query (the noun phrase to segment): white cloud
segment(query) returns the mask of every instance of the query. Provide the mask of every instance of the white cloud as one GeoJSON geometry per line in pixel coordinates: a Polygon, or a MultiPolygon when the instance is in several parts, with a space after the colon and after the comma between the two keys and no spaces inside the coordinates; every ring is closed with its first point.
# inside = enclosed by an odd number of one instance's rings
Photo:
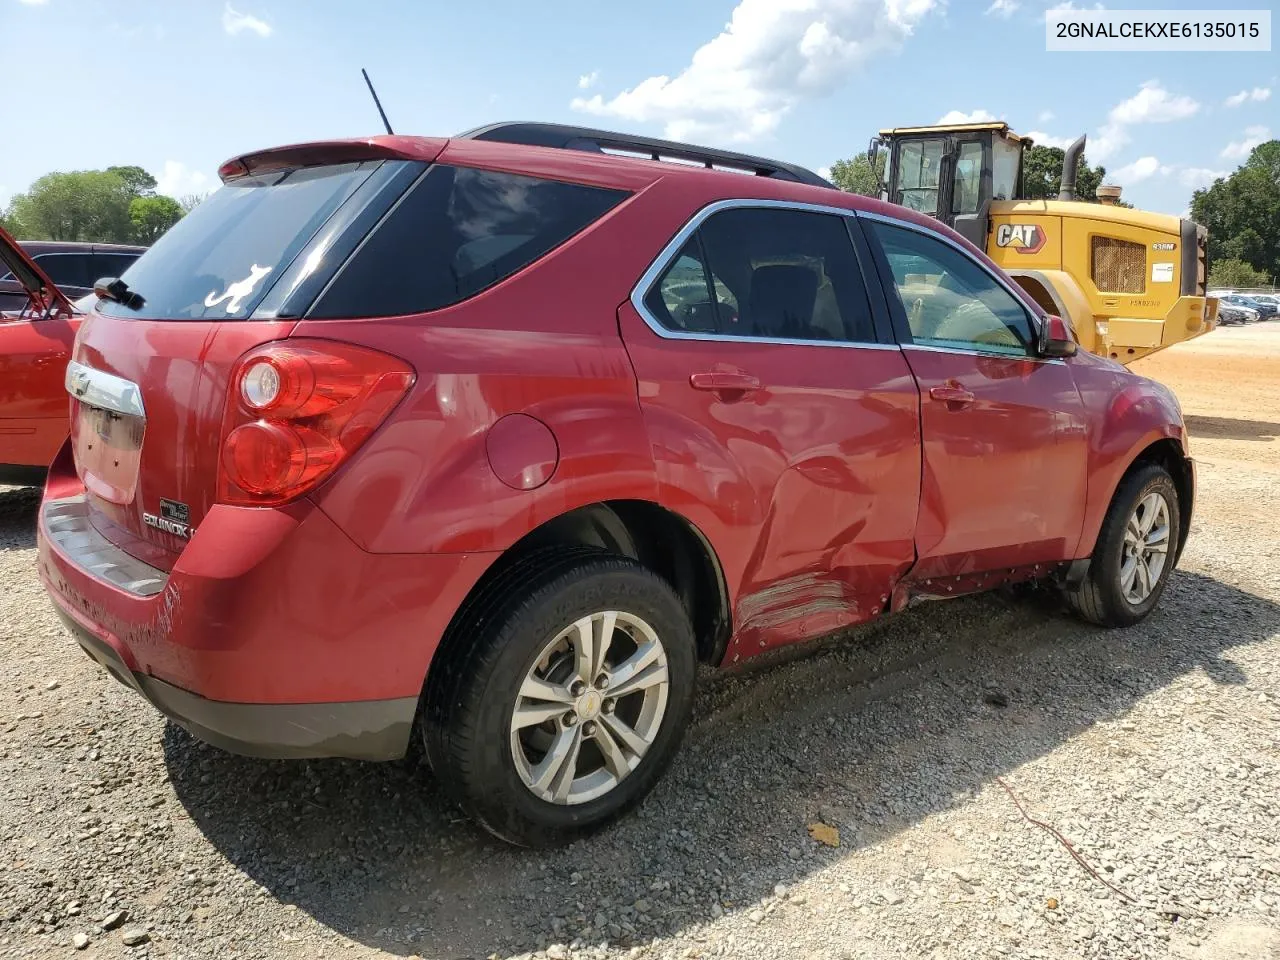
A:
{"type": "Polygon", "coordinates": [[[1197,113],[1200,107],[1198,102],[1188,96],[1173,96],[1155,80],[1143,84],[1138,93],[1114,107],[1108,116],[1112,122],[1126,124],[1168,122],[1187,118],[1197,113]]]}
{"type": "Polygon", "coordinates": [[[1055,119],[1055,113],[1051,110],[1043,110],[1038,116],[1038,122],[1043,123],[1047,123],[1055,119]]]}
{"type": "Polygon", "coordinates": [[[1271,97],[1272,89],[1265,87],[1255,87],[1255,88],[1243,90],[1238,93],[1228,97],[1224,102],[1225,106],[1233,108],[1241,105],[1248,101],[1259,102],[1265,102],[1271,97]]]}
{"type": "Polygon", "coordinates": [[[944,125],[995,122],[999,119],[993,114],[983,109],[977,109],[969,113],[956,110],[951,110],[940,118],[936,123],[944,125]]]}
{"type": "Polygon", "coordinates": [[[594,86],[597,82],[599,78],[599,71],[597,70],[580,76],[577,84],[579,89],[588,89],[594,86]]]}
{"type": "Polygon", "coordinates": [[[1031,131],[1026,135],[1037,145],[1064,149],[1072,143],[1075,138],[1065,137],[1057,137],[1041,131],[1031,131]]]}
{"type": "Polygon", "coordinates": [[[157,193],[177,198],[192,194],[204,193],[214,189],[217,185],[213,178],[203,172],[189,168],[183,163],[173,160],[165,160],[162,171],[157,178],[157,193]]]}
{"type": "Polygon", "coordinates": [[[1020,4],[1017,0],[995,0],[986,10],[987,15],[996,15],[1006,19],[1010,18],[1015,11],[1019,8],[1020,4]]]}
{"type": "Polygon", "coordinates": [[[1096,3],[1091,7],[1086,4],[1082,4],[1078,6],[1070,0],[1066,0],[1066,2],[1059,2],[1049,6],[1046,10],[1046,14],[1054,12],[1063,11],[1103,10],[1107,8],[1101,3],[1096,3]]]}
{"type": "Polygon", "coordinates": [[[18,0],[23,4],[31,6],[37,6],[42,5],[48,1],[46,0],[18,0]]]}
{"type": "Polygon", "coordinates": [[[1173,95],[1156,81],[1148,81],[1142,85],[1138,93],[1116,105],[1109,113],[1107,122],[1101,126],[1089,145],[1089,154],[1095,160],[1103,160],[1113,155],[1132,140],[1128,128],[1138,124],[1172,122],[1193,116],[1200,110],[1200,104],[1190,97],[1173,95]]]}
{"type": "Polygon", "coordinates": [[[1178,182],[1183,186],[1194,190],[1206,187],[1213,183],[1216,179],[1223,178],[1229,175],[1229,171],[1214,170],[1209,168],[1185,167],[1177,171],[1178,182]]]}
{"type": "Polygon", "coordinates": [[[818,175],[827,180],[830,180],[832,175],[832,168],[829,166],[822,166],[817,171],[818,175]]]}
{"type": "Polygon", "coordinates": [[[1156,174],[1167,175],[1171,172],[1171,168],[1161,164],[1155,156],[1144,156],[1108,174],[1104,181],[1109,183],[1116,182],[1122,185],[1126,185],[1139,182],[1148,179],[1156,174]]]}
{"type": "Polygon", "coordinates": [[[224,8],[222,19],[223,28],[226,33],[233,36],[245,31],[250,31],[264,38],[270,36],[273,31],[271,25],[255,16],[235,10],[228,2],[224,8]]]}
{"type": "Polygon", "coordinates": [[[943,0],[740,0],[723,31],[694,52],[690,62],[677,76],[654,75],[607,99],[601,95],[574,98],[570,106],[576,111],[641,123],[661,123],[668,138],[719,141],[747,141],[769,136],[793,107],[804,100],[830,94],[852,73],[878,55],[898,50],[927,15],[943,6],[943,0]]]}
{"type": "Polygon", "coordinates": [[[1242,140],[1230,142],[1221,152],[1222,157],[1228,159],[1246,159],[1255,147],[1268,140],[1270,136],[1269,128],[1259,125],[1247,127],[1244,132],[1245,136],[1242,140]]]}

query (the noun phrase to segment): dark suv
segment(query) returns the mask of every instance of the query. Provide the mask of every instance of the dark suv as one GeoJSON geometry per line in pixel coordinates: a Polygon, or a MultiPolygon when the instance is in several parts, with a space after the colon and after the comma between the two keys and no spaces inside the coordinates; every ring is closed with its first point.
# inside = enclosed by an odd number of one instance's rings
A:
{"type": "MultiPolygon", "coordinates": [[[[94,243],[39,241],[20,241],[21,248],[59,288],[68,299],[73,301],[92,293],[94,283],[102,277],[119,277],[148,248],[141,246],[94,243]]],[[[28,293],[12,274],[6,272],[0,279],[0,312],[20,310],[28,304],[28,293]]]]}
{"type": "Polygon", "coordinates": [[[1138,622],[1156,606],[1188,533],[1195,480],[1178,403],[1167,388],[1078,348],[1068,322],[1046,314],[978,249],[932,218],[837,190],[810,171],[765,159],[578,128],[508,123],[447,140],[394,136],[267,149],[223,165],[223,188],[163,236],[84,319],[65,381],[73,401],[72,436],[51,466],[38,526],[40,576],[74,636],[108,670],[194,734],[226,749],[267,757],[400,758],[416,732],[442,785],[490,831],[520,844],[564,841],[638,803],[672,760],[690,713],[698,662],[720,666],[899,610],[916,598],[945,598],[1032,578],[1058,585],[1084,618],[1112,627],[1138,622]]]}

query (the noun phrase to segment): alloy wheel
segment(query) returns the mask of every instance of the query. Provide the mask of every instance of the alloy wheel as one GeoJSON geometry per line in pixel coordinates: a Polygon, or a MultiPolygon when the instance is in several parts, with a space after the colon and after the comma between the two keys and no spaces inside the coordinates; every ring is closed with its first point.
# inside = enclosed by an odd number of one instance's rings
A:
{"type": "Polygon", "coordinates": [[[1170,540],[1170,507],[1164,496],[1158,492],[1150,492],[1139,501],[1126,525],[1120,572],[1120,586],[1126,600],[1136,606],[1145,602],[1156,588],[1167,563],[1170,540]]]}
{"type": "Polygon", "coordinates": [[[549,640],[523,679],[510,721],[510,747],[515,766],[526,787],[540,799],[563,806],[585,803],[605,795],[636,769],[659,733],[666,710],[670,684],[666,651],[655,630],[640,617],[611,609],[580,618],[549,640]]]}

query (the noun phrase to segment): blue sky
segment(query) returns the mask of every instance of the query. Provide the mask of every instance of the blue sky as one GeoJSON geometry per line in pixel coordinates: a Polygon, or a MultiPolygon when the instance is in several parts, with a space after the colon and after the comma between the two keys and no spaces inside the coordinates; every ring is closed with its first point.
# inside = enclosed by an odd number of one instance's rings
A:
{"type": "MultiPolygon", "coordinates": [[[[1058,145],[1087,132],[1089,159],[1103,163],[1139,207],[1170,213],[1184,212],[1193,189],[1238,166],[1253,143],[1280,135],[1280,93],[1273,53],[1045,53],[1044,0],[649,0],[645,3],[378,0],[0,0],[10,111],[0,165],[0,204],[45,172],[136,163],[157,174],[166,193],[212,190],[219,162],[238,153],[274,144],[381,132],[358,71],[368,67],[397,132],[442,136],[503,118],[576,122],[734,147],[821,168],[859,151],[882,126],[932,123],[949,115],[1005,118],[1016,130],[1058,145]]],[[[1124,9],[1210,7],[1210,2],[1123,0],[1124,9]]]]}

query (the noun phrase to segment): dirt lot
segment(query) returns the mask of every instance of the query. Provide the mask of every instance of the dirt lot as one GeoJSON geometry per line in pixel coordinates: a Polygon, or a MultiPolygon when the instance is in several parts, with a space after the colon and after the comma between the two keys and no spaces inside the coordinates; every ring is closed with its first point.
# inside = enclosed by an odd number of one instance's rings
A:
{"type": "Polygon", "coordinates": [[[995,595],[924,606],[794,660],[703,684],[694,729],[675,768],[637,815],[594,839],[547,855],[513,851],[486,839],[441,802],[430,780],[416,764],[270,763],[233,758],[191,740],[95,667],[62,633],[34,577],[33,495],[0,491],[0,956],[69,957],[80,933],[91,957],[427,957],[604,956],[802,958],[1170,957],[1211,959],[1280,957],[1280,322],[1220,331],[1147,360],[1139,368],[1178,390],[1194,436],[1201,491],[1189,548],[1161,608],[1143,626],[1117,633],[1081,626],[1050,601],[995,595]],[[1023,818],[1014,796],[1031,817],[1053,826],[1112,890],[1083,867],[1054,836],[1023,818]],[[810,837],[814,824],[837,828],[838,848],[810,837]]]}

